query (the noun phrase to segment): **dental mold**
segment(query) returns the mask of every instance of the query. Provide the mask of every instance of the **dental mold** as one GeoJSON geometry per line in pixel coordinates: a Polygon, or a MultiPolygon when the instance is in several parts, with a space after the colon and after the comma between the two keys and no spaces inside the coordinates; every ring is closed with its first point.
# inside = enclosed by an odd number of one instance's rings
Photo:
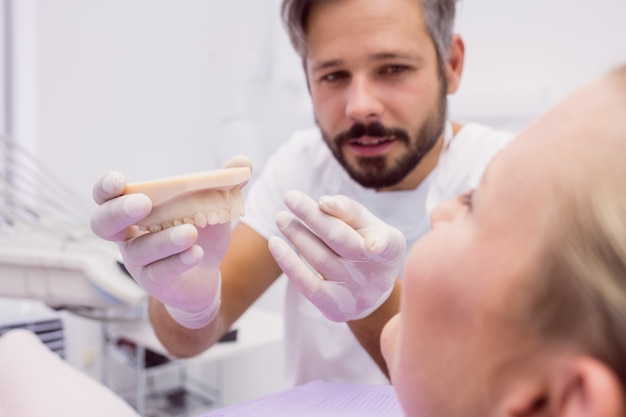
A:
{"type": "Polygon", "coordinates": [[[124,194],[139,193],[145,194],[152,200],[153,206],[151,213],[137,224],[140,230],[154,232],[185,223],[190,223],[202,228],[208,225],[220,224],[235,220],[245,214],[243,196],[241,189],[251,177],[251,171],[248,166],[207,171],[127,184],[124,194]]]}

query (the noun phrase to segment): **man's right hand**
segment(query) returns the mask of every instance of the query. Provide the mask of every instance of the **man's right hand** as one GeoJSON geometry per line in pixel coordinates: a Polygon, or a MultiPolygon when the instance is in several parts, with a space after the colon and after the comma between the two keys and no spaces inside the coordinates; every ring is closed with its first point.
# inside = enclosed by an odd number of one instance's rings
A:
{"type": "Polygon", "coordinates": [[[125,176],[118,172],[108,172],[97,180],[93,189],[93,198],[99,205],[91,217],[91,228],[101,238],[116,242],[121,252],[125,267],[138,284],[152,296],[165,304],[171,316],[183,326],[193,328],[201,327],[209,323],[214,317],[219,307],[220,299],[220,289],[219,264],[224,251],[228,244],[230,224],[217,225],[209,230],[215,239],[212,243],[213,248],[208,248],[213,256],[204,257],[204,249],[198,244],[199,232],[193,224],[184,224],[153,233],[141,232],[135,224],[149,214],[152,208],[152,203],[149,197],[143,194],[134,194],[122,195],[126,186],[125,176]]]}
{"type": "MultiPolygon", "coordinates": [[[[174,320],[185,327],[194,329],[203,327],[210,323],[218,312],[221,301],[221,279],[219,267],[230,241],[231,222],[198,228],[192,224],[183,224],[152,233],[140,231],[135,224],[148,215],[153,207],[149,197],[143,194],[123,194],[126,187],[126,179],[121,173],[112,171],[100,177],[93,186],[93,197],[98,206],[91,218],[91,228],[100,238],[116,242],[121,252],[125,267],[138,284],[152,296],[165,304],[167,310],[174,320]]],[[[228,163],[227,167],[251,165],[247,158],[235,158],[228,163]]]]}

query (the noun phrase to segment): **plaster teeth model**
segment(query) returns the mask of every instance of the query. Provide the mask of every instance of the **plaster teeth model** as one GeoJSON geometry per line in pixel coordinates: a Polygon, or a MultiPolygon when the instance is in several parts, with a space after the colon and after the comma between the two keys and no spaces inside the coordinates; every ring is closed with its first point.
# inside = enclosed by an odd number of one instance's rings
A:
{"type": "Polygon", "coordinates": [[[140,230],[154,232],[185,223],[190,223],[202,228],[208,225],[220,224],[235,220],[244,215],[244,201],[241,187],[251,178],[251,171],[249,167],[238,167],[208,171],[128,184],[124,194],[143,193],[152,199],[153,209],[149,215],[137,224],[140,230]]]}

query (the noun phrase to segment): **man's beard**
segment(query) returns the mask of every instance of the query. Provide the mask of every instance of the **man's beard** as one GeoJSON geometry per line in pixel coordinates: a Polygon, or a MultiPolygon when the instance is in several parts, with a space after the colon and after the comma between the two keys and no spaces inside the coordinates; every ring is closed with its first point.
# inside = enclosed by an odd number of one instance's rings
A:
{"type": "Polygon", "coordinates": [[[426,119],[424,123],[415,134],[413,140],[405,129],[385,127],[381,122],[373,122],[366,125],[362,123],[356,123],[347,131],[340,133],[331,141],[326,133],[322,130],[322,136],[335,157],[352,179],[364,187],[378,189],[394,186],[403,180],[422,160],[437,143],[443,132],[447,113],[446,82],[443,82],[437,107],[431,116],[426,119]],[[357,157],[358,168],[350,166],[342,151],[344,144],[364,136],[372,138],[385,138],[393,137],[396,141],[403,142],[407,148],[406,152],[400,157],[393,161],[387,161],[385,156],[363,156],[357,157]]]}

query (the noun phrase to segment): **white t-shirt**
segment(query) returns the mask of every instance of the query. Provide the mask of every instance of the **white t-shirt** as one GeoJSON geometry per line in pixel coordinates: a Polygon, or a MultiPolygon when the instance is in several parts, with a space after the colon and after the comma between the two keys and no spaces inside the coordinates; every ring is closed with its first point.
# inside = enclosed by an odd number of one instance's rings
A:
{"type": "MultiPolygon", "coordinates": [[[[512,135],[477,124],[466,124],[444,148],[437,166],[416,189],[409,191],[380,192],[364,187],[353,181],[333,156],[317,129],[299,131],[267,160],[263,171],[247,192],[246,214],[241,220],[267,239],[281,234],[274,222],[278,211],[286,209],[283,202],[283,194],[290,189],[302,191],[315,200],[324,195],[343,194],[363,204],[377,217],[401,230],[407,239],[407,249],[429,229],[429,213],[438,204],[477,186],[483,171],[495,153],[511,140],[512,135]]],[[[346,324],[329,321],[289,283],[286,294],[285,317],[286,368],[288,383],[295,385],[319,379],[334,382],[386,384],[388,380],[356,339],[346,324]]]]}

